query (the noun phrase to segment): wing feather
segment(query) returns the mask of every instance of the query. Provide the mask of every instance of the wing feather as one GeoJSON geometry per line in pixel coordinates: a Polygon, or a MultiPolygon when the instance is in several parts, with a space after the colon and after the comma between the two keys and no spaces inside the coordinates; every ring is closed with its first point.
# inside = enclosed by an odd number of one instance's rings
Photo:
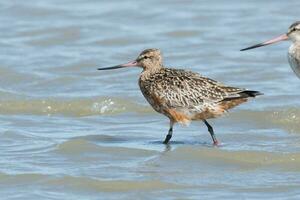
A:
{"type": "Polygon", "coordinates": [[[148,84],[143,84],[148,88],[145,88],[147,93],[148,92],[152,94],[144,96],[154,96],[159,99],[163,102],[164,106],[168,108],[197,108],[201,109],[201,107],[210,104],[212,105],[221,101],[227,98],[236,98],[240,97],[240,93],[246,90],[239,88],[226,86],[221,83],[209,78],[204,77],[199,74],[194,72],[177,69],[173,69],[163,68],[160,72],[155,74],[147,80],[148,84]]]}

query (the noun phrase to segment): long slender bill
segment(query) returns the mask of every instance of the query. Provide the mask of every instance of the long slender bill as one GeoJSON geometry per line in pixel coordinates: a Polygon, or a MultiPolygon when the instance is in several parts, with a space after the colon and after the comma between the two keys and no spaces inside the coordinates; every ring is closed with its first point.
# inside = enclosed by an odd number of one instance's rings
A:
{"type": "Polygon", "coordinates": [[[118,65],[110,67],[100,68],[97,69],[99,70],[106,70],[117,69],[126,67],[130,67],[137,66],[137,62],[136,61],[133,61],[123,64],[118,65]]]}
{"type": "Polygon", "coordinates": [[[248,50],[252,49],[268,45],[282,41],[287,40],[288,40],[288,38],[287,34],[283,34],[277,37],[262,43],[257,44],[246,48],[239,50],[242,51],[248,50]]]}

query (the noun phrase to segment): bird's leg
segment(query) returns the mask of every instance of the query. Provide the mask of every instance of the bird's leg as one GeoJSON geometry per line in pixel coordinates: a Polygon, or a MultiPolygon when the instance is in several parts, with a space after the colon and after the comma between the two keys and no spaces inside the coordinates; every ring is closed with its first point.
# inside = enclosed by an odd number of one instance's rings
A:
{"type": "Polygon", "coordinates": [[[217,146],[218,145],[219,145],[218,139],[217,141],[215,134],[214,135],[214,131],[211,125],[205,120],[203,120],[203,121],[207,127],[210,134],[212,138],[213,142],[213,144],[217,146]]]}
{"type": "Polygon", "coordinates": [[[170,120],[170,127],[167,135],[166,136],[166,137],[163,143],[165,144],[169,144],[168,143],[172,137],[173,130],[173,126],[174,124],[173,120],[170,120]]]}

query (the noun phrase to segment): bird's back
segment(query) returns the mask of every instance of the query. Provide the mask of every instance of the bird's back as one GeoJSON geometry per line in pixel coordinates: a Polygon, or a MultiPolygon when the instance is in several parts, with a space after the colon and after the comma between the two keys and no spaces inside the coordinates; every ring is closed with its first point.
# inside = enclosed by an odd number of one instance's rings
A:
{"type": "Polygon", "coordinates": [[[197,73],[192,72],[179,69],[166,68],[162,68],[158,71],[146,76],[141,75],[139,82],[142,93],[155,110],[168,116],[176,114],[182,114],[187,120],[212,118],[221,115],[226,110],[246,101],[248,97],[255,96],[260,93],[253,91],[248,91],[244,89],[234,87],[226,86],[221,83],[208,78],[204,77],[197,73]]]}

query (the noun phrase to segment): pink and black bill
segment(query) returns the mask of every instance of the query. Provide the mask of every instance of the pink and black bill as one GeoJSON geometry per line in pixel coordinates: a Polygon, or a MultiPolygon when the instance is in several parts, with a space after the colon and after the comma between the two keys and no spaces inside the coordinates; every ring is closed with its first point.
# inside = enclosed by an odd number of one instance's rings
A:
{"type": "Polygon", "coordinates": [[[127,67],[131,67],[138,66],[138,65],[137,61],[133,61],[123,64],[118,65],[110,67],[98,68],[98,70],[109,70],[123,68],[127,67]]]}
{"type": "Polygon", "coordinates": [[[248,50],[252,49],[268,45],[282,41],[287,40],[288,40],[288,36],[287,34],[283,34],[277,37],[262,43],[257,44],[246,48],[239,50],[242,51],[248,50]]]}

